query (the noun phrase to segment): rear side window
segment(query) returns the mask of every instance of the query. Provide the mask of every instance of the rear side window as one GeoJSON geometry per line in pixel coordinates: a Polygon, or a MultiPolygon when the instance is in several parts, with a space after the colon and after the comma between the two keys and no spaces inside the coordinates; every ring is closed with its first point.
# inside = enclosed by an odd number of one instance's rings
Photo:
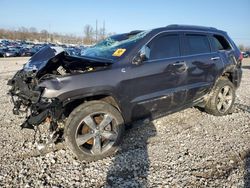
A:
{"type": "Polygon", "coordinates": [[[214,47],[216,51],[223,50],[231,50],[231,47],[229,43],[223,36],[217,35],[213,35],[212,38],[212,44],[214,47]]]}
{"type": "Polygon", "coordinates": [[[187,53],[188,55],[199,54],[206,53],[210,53],[211,50],[210,49],[209,41],[206,35],[198,35],[188,34],[187,36],[186,34],[187,44],[187,53]]]}
{"type": "Polygon", "coordinates": [[[167,35],[159,37],[155,39],[150,43],[148,47],[150,48],[150,56],[149,58],[150,60],[167,58],[176,57],[180,56],[180,42],[179,35],[178,35],[172,34],[174,35],[167,35]]]}

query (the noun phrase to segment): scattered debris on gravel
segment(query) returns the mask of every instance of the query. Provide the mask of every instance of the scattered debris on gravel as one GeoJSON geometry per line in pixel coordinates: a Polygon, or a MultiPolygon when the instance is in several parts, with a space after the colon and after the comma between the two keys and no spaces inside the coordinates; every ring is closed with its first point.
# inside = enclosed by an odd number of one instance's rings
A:
{"type": "Polygon", "coordinates": [[[8,90],[7,81],[21,66],[28,58],[11,58],[7,59],[1,58],[0,63],[0,135],[0,187],[169,187],[250,187],[250,69],[250,58],[243,60],[243,77],[241,86],[237,91],[236,105],[232,114],[221,117],[212,116],[195,108],[190,108],[153,121],[143,120],[133,123],[132,128],[126,131],[120,151],[115,156],[89,163],[78,161],[64,145],[54,146],[51,152],[39,153],[33,144],[34,130],[21,130],[19,126],[22,120],[12,114],[12,104],[6,94],[8,90]]]}

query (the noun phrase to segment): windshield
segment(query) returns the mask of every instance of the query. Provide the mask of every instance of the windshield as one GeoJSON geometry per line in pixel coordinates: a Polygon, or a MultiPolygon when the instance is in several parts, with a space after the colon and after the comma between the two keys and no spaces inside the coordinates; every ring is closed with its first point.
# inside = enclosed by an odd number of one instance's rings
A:
{"type": "Polygon", "coordinates": [[[91,47],[84,50],[82,54],[84,56],[97,57],[101,58],[114,59],[120,57],[126,53],[126,51],[130,50],[136,43],[146,35],[149,31],[144,31],[138,32],[140,31],[136,32],[133,32],[124,34],[116,35],[111,36],[91,47]]]}

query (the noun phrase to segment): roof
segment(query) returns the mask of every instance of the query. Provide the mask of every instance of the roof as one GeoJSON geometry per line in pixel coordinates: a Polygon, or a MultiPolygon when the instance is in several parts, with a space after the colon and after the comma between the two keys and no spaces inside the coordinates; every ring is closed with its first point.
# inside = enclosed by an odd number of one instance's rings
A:
{"type": "Polygon", "coordinates": [[[169,25],[165,27],[158,28],[151,30],[155,33],[156,33],[164,31],[178,30],[180,31],[184,30],[189,31],[193,31],[210,32],[223,34],[227,33],[225,31],[219,30],[213,27],[198,26],[194,25],[185,25],[171,24],[173,25],[169,25]]]}

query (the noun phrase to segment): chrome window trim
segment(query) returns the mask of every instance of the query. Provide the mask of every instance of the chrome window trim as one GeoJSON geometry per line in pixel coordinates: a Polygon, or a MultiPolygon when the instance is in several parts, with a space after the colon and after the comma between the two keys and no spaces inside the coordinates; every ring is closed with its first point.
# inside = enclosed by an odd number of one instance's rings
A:
{"type": "MultiPolygon", "coordinates": [[[[170,34],[172,33],[180,36],[180,33],[175,33],[176,32],[181,32],[181,33],[190,32],[199,34],[204,34],[208,36],[208,34],[217,35],[223,36],[228,42],[228,40],[219,32],[213,31],[203,31],[195,29],[193,30],[177,29],[175,30],[170,30],[162,31],[156,34],[149,39],[144,45],[146,45],[151,42],[154,38],[161,34],[166,33],[170,34]]],[[[165,58],[157,59],[144,61],[146,62],[150,62],[154,61],[165,60],[174,58],[183,57],[195,56],[199,55],[203,55],[215,53],[217,53],[220,51],[214,52],[213,53],[211,48],[210,46],[211,51],[210,53],[190,54],[192,55],[182,55],[175,57],[167,58],[165,58]]],[[[231,46],[232,50],[234,49],[231,45],[230,41],[229,44],[231,46]]],[[[136,54],[137,54],[138,54],[140,50],[138,50],[136,54]]],[[[133,58],[132,63],[136,56],[136,55],[133,58]]],[[[209,37],[208,40],[210,45],[211,45],[209,39],[209,37]]]]}
{"type": "Polygon", "coordinates": [[[145,61],[145,63],[157,61],[165,60],[169,60],[177,58],[183,58],[187,57],[187,58],[191,56],[191,57],[194,56],[209,55],[215,54],[218,52],[212,52],[208,53],[202,53],[196,54],[186,55],[174,57],[168,58],[158,58],[160,59],[149,60],[145,61]]]}

